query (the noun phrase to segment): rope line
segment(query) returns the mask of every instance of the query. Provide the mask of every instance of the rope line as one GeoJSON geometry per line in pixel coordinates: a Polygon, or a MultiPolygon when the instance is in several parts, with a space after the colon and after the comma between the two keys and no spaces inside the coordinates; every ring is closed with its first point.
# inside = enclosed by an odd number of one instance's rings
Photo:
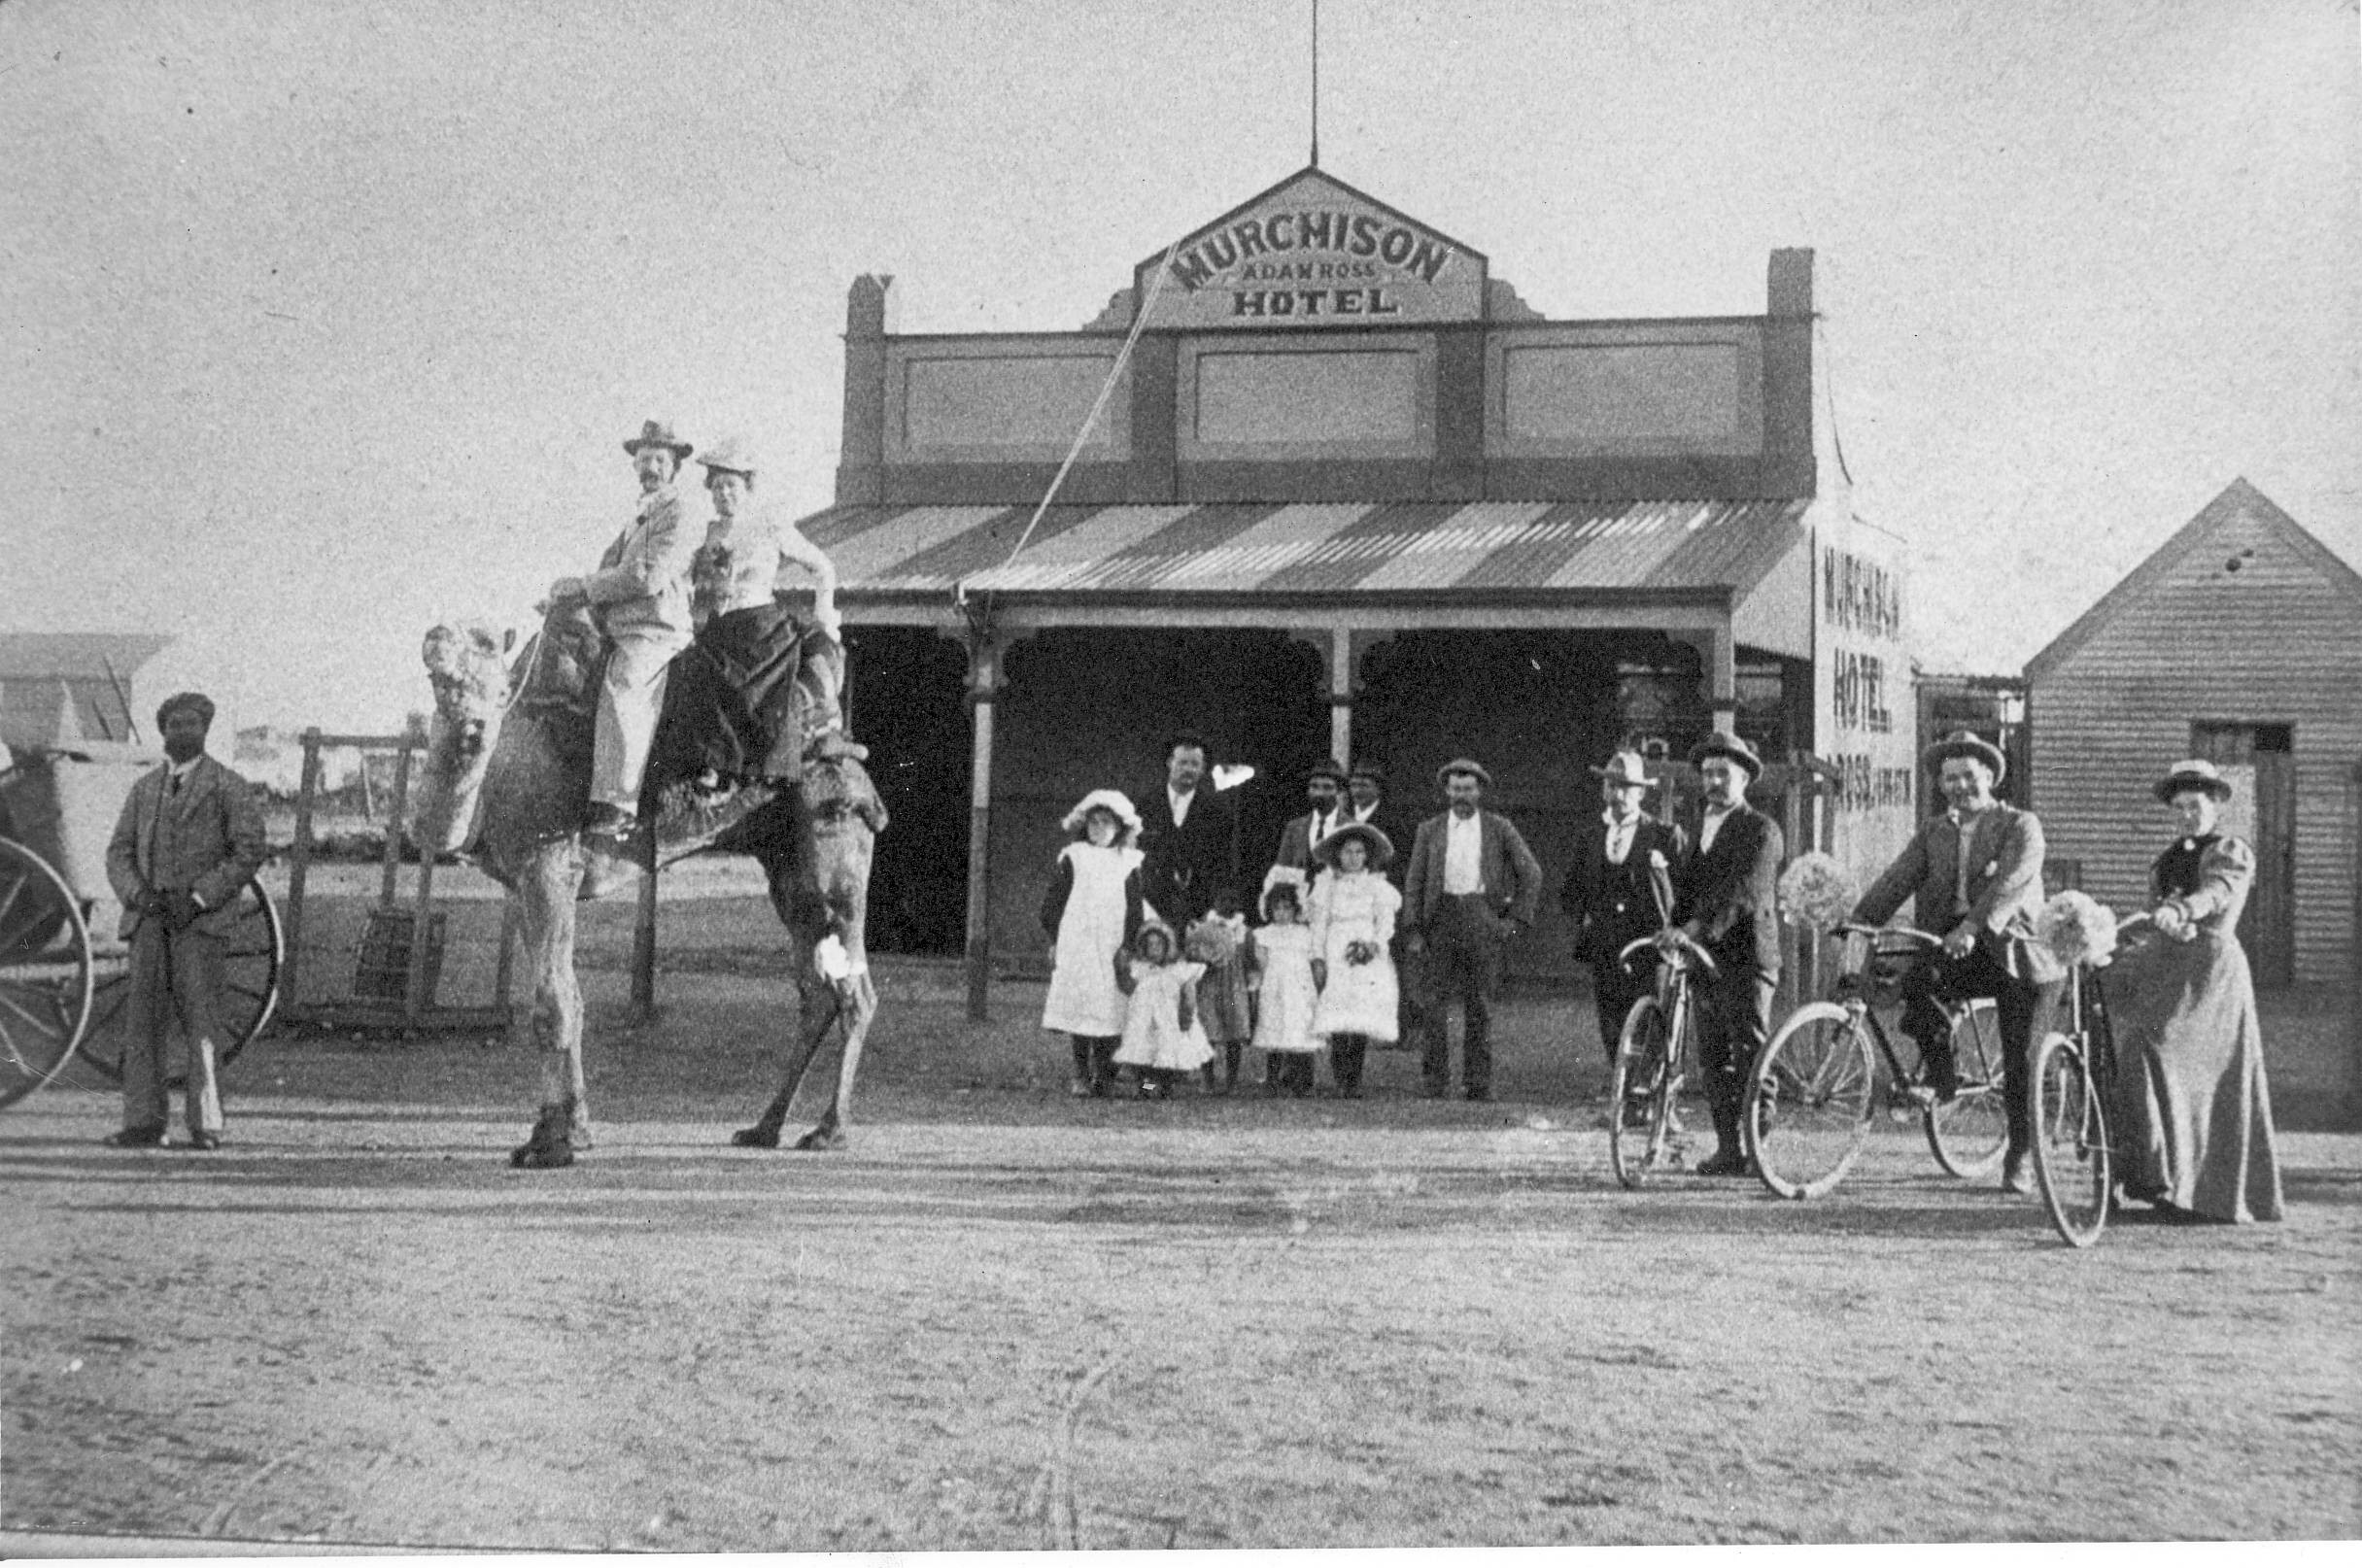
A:
{"type": "MultiPolygon", "coordinates": [[[[1179,238],[1168,247],[1114,361],[1079,429],[1066,457],[1001,568],[1006,571],[1020,553],[1058,494],[1125,368],[1149,317],[1179,248],[1179,238]]],[[[955,592],[955,599],[964,601],[966,590],[963,582],[955,592]]]]}

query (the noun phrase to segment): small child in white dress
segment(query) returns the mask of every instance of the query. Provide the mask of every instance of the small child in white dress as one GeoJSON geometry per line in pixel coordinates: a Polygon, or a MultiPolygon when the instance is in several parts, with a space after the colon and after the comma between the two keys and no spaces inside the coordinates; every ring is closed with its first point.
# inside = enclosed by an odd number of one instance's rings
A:
{"type": "Polygon", "coordinates": [[[1116,1064],[1133,1067],[1139,1074],[1141,1099],[1170,1099],[1173,1084],[1214,1059],[1214,1052],[1196,1016],[1194,988],[1206,966],[1180,960],[1180,945],[1170,927],[1159,921],[1144,921],[1134,943],[1135,953],[1123,974],[1129,1001],[1121,1043],[1113,1059],[1116,1064]]]}
{"type": "Polygon", "coordinates": [[[1258,997],[1253,1044],[1265,1053],[1264,1095],[1273,1098],[1284,1090],[1300,1098],[1314,1087],[1313,1060],[1322,1041],[1312,1028],[1318,999],[1313,969],[1314,948],[1311,929],[1301,922],[1302,870],[1292,868],[1274,868],[1263,894],[1262,908],[1266,924],[1250,935],[1248,966],[1249,980],[1258,997]]]}

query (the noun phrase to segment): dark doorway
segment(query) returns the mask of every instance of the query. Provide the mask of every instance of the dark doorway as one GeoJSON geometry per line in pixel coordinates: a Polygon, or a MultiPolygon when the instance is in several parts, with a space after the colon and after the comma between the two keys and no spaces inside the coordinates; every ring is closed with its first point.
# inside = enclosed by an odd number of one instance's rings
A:
{"type": "Polygon", "coordinates": [[[2248,955],[2257,986],[2283,987],[2294,984],[2294,858],[2296,797],[2292,725],[2201,722],[2192,725],[2193,752],[2220,767],[2252,768],[2251,830],[2257,864],[2256,881],[2239,924],[2238,935],[2248,955]]]}
{"type": "Polygon", "coordinates": [[[869,894],[868,944],[873,951],[955,955],[964,948],[972,733],[965,695],[967,657],[962,647],[927,628],[848,627],[846,632],[848,704],[852,733],[872,750],[868,766],[891,815],[888,829],[876,841],[869,894]]]}

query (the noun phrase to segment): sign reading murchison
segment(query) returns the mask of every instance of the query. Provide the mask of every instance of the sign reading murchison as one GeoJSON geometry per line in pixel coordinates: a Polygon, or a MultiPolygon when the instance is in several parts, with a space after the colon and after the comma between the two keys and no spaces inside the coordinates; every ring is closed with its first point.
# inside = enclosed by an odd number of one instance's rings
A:
{"type": "MultiPolygon", "coordinates": [[[[1172,274],[1157,294],[1151,325],[1270,328],[1474,320],[1483,314],[1485,257],[1317,172],[1307,170],[1229,216],[1184,239],[1174,254],[1172,274]]],[[[1137,280],[1144,297],[1162,255],[1142,264],[1137,280]]]]}

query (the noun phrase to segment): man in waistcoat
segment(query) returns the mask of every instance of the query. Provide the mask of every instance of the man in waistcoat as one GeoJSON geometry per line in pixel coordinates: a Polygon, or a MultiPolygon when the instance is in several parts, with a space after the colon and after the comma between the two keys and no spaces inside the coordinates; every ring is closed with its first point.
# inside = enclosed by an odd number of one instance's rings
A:
{"type": "Polygon", "coordinates": [[[239,892],[264,862],[265,846],[261,813],[247,781],[204,753],[215,705],[201,694],[184,693],[168,698],[156,712],[167,762],[134,783],[108,846],[108,882],[123,906],[121,933],[129,940],[131,984],[122,1065],[123,1125],[105,1142],[120,1148],[163,1145],[169,1115],[166,1057],[171,1025],[178,1020],[188,1043],[186,1121],[192,1149],[217,1149],[224,1128],[217,1075],[218,1053],[224,1042],[219,1019],[225,969],[224,945],[235,924],[239,892]]]}
{"type": "Polygon", "coordinates": [[[1480,1102],[1491,1099],[1492,1060],[1489,1038],[1489,1004],[1499,986],[1506,944],[1533,925],[1543,881],[1541,868],[1513,822],[1480,804],[1491,782],[1489,771],[1473,760],[1456,759],[1440,769],[1437,778],[1447,797],[1448,809],[1419,825],[1407,871],[1402,921],[1409,931],[1405,946],[1419,964],[1424,983],[1422,1067],[1423,1092],[1432,1099],[1448,1094],[1451,1078],[1447,1011],[1453,1000],[1460,1002],[1464,1019],[1461,1083],[1466,1099],[1480,1102]]]}

